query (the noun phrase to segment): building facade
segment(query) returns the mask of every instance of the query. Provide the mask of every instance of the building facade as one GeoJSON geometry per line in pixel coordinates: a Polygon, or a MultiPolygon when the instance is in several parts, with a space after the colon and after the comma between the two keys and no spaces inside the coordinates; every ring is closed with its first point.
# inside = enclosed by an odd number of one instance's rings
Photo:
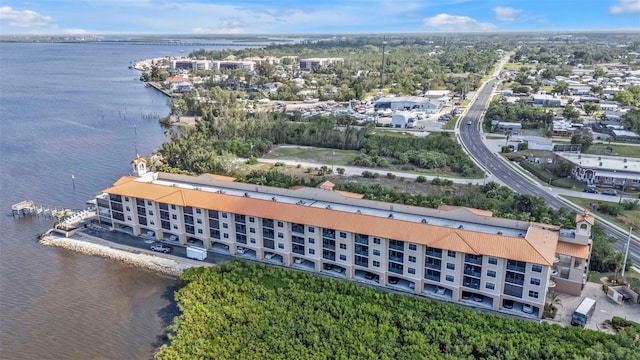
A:
{"type": "Polygon", "coordinates": [[[153,233],[157,240],[176,238],[183,245],[198,246],[214,251],[370,283],[452,302],[469,302],[488,309],[531,313],[530,317],[541,317],[547,293],[551,289],[579,296],[586,277],[591,245],[590,233],[593,217],[587,213],[578,215],[576,229],[567,230],[551,225],[497,218],[490,211],[448,206],[432,209],[364,200],[361,195],[337,191],[331,187],[284,189],[238,183],[232,178],[206,174],[195,177],[183,175],[147,172],[144,160],[137,157],[132,163],[134,176],[125,176],[97,196],[98,215],[102,223],[134,235],[153,233]]]}
{"type": "Polygon", "coordinates": [[[597,185],[603,187],[619,188],[624,191],[640,189],[640,161],[636,158],[628,158],[613,156],[607,156],[562,152],[554,154],[560,159],[569,163],[571,167],[571,172],[575,179],[583,182],[588,185],[597,185]]]}

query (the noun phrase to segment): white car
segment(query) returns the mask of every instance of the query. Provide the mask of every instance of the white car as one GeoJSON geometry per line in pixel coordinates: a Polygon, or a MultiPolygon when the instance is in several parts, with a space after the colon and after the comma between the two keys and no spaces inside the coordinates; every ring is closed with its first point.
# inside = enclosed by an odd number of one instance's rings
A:
{"type": "Polygon", "coordinates": [[[409,289],[415,289],[415,283],[413,282],[409,282],[409,286],[408,284],[409,289]]]}
{"type": "Polygon", "coordinates": [[[238,247],[237,250],[238,253],[240,254],[244,254],[246,251],[246,249],[242,247],[238,247]]]}
{"type": "Polygon", "coordinates": [[[151,250],[153,251],[167,253],[171,252],[172,248],[170,246],[163,244],[155,244],[150,247],[151,250]]]}
{"type": "Polygon", "coordinates": [[[303,259],[299,258],[295,258],[294,261],[295,264],[301,264],[303,263],[303,259]]]}
{"type": "Polygon", "coordinates": [[[179,238],[175,235],[170,235],[169,238],[170,241],[177,241],[178,239],[179,238]]]}
{"type": "Polygon", "coordinates": [[[270,260],[274,258],[275,256],[275,254],[273,253],[268,253],[265,255],[265,259],[269,259],[270,260]]]}
{"type": "Polygon", "coordinates": [[[533,309],[532,305],[527,304],[523,304],[522,307],[522,312],[529,314],[531,314],[533,313],[533,309]]]}
{"type": "Polygon", "coordinates": [[[436,294],[439,295],[444,295],[446,291],[446,288],[442,287],[443,286],[438,286],[436,289],[436,294]]]}

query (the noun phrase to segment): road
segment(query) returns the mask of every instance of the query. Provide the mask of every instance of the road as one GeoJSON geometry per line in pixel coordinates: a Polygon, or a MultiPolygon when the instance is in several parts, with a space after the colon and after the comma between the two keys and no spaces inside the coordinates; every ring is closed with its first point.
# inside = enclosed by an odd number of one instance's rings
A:
{"type": "MultiPolygon", "coordinates": [[[[556,209],[564,207],[578,211],[582,209],[571,207],[557,196],[551,188],[546,188],[524,176],[502,160],[497,153],[489,149],[483,140],[483,135],[480,131],[484,114],[493,95],[493,90],[498,81],[494,78],[485,83],[463,115],[459,123],[459,135],[463,146],[477,163],[503,184],[520,193],[535,195],[544,198],[548,205],[556,209]],[[472,124],[467,125],[468,121],[472,124]]],[[[617,239],[616,243],[612,244],[613,249],[624,251],[628,235],[628,230],[623,230],[598,220],[598,225],[602,227],[607,235],[617,239]]],[[[636,264],[640,264],[640,242],[635,236],[631,243],[629,249],[629,258],[636,264]]]]}

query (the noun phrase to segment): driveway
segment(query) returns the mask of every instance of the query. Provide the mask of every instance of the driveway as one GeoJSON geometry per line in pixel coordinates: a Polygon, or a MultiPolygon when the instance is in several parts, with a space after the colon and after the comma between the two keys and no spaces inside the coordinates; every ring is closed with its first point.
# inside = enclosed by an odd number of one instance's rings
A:
{"type": "Polygon", "coordinates": [[[606,320],[610,320],[614,316],[618,316],[633,321],[640,322],[640,304],[627,302],[622,305],[619,305],[608,298],[602,290],[602,284],[587,282],[582,293],[582,297],[577,297],[559,293],[559,297],[563,306],[559,308],[556,317],[553,321],[547,321],[550,323],[560,324],[564,326],[570,326],[571,318],[572,314],[584,297],[588,297],[596,300],[596,309],[591,319],[589,319],[585,328],[595,330],[602,330],[600,324],[606,320]]]}

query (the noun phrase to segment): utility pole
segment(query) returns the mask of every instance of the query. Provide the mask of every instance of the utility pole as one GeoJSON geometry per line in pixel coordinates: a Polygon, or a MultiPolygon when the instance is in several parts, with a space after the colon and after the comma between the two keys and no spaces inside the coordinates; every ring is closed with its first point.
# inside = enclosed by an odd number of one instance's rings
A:
{"type": "Polygon", "coordinates": [[[385,47],[387,43],[386,39],[386,35],[383,40],[382,47],[382,62],[381,67],[380,86],[380,90],[382,93],[384,86],[384,76],[385,56],[385,47]]]}
{"type": "Polygon", "coordinates": [[[629,250],[631,237],[632,227],[630,227],[629,230],[628,239],[626,244],[625,249],[624,259],[622,264],[621,277],[624,278],[625,269],[629,250]]]}

